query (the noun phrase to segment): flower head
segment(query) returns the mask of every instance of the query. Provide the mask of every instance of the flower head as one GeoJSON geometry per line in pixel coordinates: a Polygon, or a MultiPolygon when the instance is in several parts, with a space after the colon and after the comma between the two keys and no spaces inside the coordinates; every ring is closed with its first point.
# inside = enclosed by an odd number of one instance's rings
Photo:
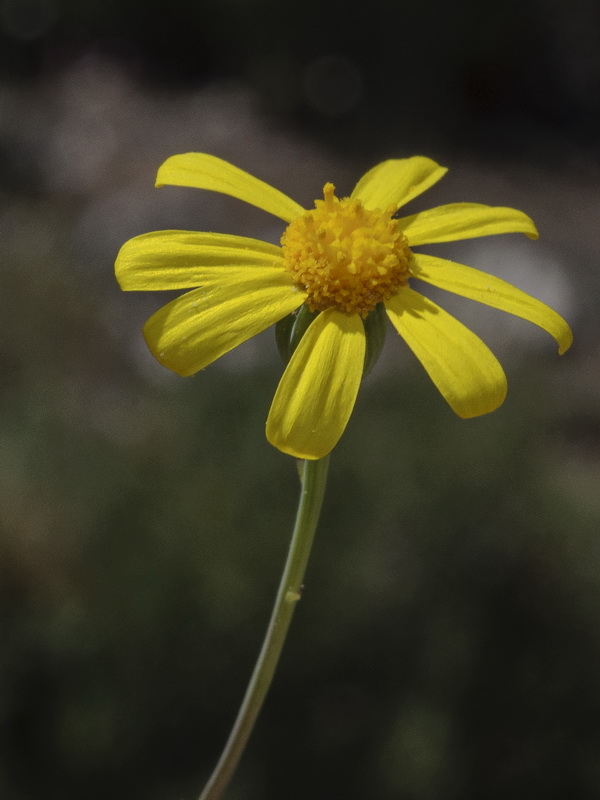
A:
{"type": "Polygon", "coordinates": [[[424,156],[385,161],[364,174],[348,198],[337,198],[332,183],[325,184],[322,198],[308,211],[278,190],[215,156],[193,153],[170,157],[158,171],[157,186],[172,184],[227,193],[275,215],[288,224],[278,246],[250,238],[214,233],[159,231],[135,237],[122,246],[114,269],[123,290],[192,289],[156,312],[143,327],[150,351],[163,365],[184,376],[194,374],[233,348],[305,305],[317,313],[294,352],[279,383],[267,421],[267,437],[274,446],[296,457],[312,459],[324,457],[336,445],[350,417],[362,378],[366,351],[365,318],[382,303],[392,324],[410,347],[452,409],[464,419],[496,410],[506,396],[506,380],[502,367],[486,345],[464,325],[410,286],[412,277],[529,320],[554,336],[562,354],[572,343],[569,325],[549,307],[502,280],[472,268],[440,258],[413,252],[415,246],[504,233],[523,233],[537,239],[535,223],[522,212],[508,208],[466,203],[452,204],[397,218],[398,209],[442,178],[447,170],[424,156]]]}

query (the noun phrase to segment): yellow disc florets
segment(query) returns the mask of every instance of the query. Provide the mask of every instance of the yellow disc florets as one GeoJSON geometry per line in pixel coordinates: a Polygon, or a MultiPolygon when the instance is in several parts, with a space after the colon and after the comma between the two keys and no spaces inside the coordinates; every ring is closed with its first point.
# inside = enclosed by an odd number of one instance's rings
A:
{"type": "Polygon", "coordinates": [[[285,264],[297,285],[308,293],[307,304],[312,312],[333,307],[349,313],[359,313],[364,317],[380,302],[394,294],[408,279],[408,262],[411,255],[406,239],[396,220],[392,219],[395,206],[385,211],[364,208],[360,201],[351,198],[339,199],[334,195],[334,186],[328,182],[324,188],[324,200],[315,201],[315,209],[306,212],[289,224],[281,239],[285,264]]]}

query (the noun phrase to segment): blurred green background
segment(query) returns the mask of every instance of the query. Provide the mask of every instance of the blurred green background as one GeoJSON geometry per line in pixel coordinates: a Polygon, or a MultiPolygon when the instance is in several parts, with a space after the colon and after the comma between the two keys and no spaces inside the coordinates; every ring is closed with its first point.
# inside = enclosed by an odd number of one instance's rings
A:
{"type": "Polygon", "coordinates": [[[173,0],[169,3],[5,0],[0,4],[0,215],[2,319],[0,405],[0,797],[7,800],[188,800],[197,796],[225,741],[262,639],[291,531],[298,489],[294,462],[266,444],[263,424],[281,369],[270,330],[190,380],[172,375],[151,360],[140,327],[166,296],[120,293],[111,270],[120,244],[135,234],[168,227],[223,231],[279,241],[281,223],[229,197],[169,187],[153,189],[155,170],[168,155],[191,150],[211,152],[249,170],[309,206],[329,179],[343,195],[379,159],[423,153],[451,167],[449,175],[410,208],[465,200],[522,208],[540,227],[539,243],[513,236],[426,248],[507,278],[557,308],[574,327],[575,345],[561,360],[550,337],[520,321],[452,297],[439,301],[482,336],[501,357],[509,378],[509,398],[495,414],[467,422],[454,417],[403,343],[390,331],[383,357],[363,387],[347,433],[333,455],[329,489],[301,603],[271,692],[228,799],[447,800],[600,797],[600,458],[598,266],[600,203],[600,14],[593,0],[526,0],[499,3],[375,0],[365,7],[292,0],[173,0]]]}

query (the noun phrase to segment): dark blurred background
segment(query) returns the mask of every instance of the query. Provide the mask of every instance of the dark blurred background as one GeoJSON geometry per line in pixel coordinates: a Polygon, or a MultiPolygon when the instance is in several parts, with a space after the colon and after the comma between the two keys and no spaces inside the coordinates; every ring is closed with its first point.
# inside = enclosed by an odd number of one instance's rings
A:
{"type": "Polygon", "coordinates": [[[179,379],[151,360],[141,336],[141,325],[166,297],[120,293],[113,276],[114,257],[123,241],[145,231],[168,228],[217,230],[279,241],[280,221],[228,197],[153,184],[156,169],[168,155],[193,150],[218,154],[272,183],[309,207],[327,179],[347,194],[363,171],[384,158],[424,153],[451,167],[449,175],[410,207],[414,210],[446,202],[469,201],[520,207],[539,223],[540,241],[511,236],[427,248],[505,277],[556,307],[572,323],[576,344],[561,360],[550,337],[519,320],[450,296],[440,301],[481,335],[501,357],[509,377],[509,396],[501,410],[478,420],[455,419],[405,346],[390,332],[383,357],[364,385],[349,428],[333,456],[329,489],[303,596],[275,682],[228,799],[433,800],[600,797],[600,456],[598,266],[600,215],[600,8],[594,0],[368,2],[353,4],[268,0],[129,0],[2,0],[0,7],[0,269],[3,333],[0,339],[0,797],[7,800],[189,800],[197,796],[226,739],[262,639],[290,535],[298,489],[294,462],[266,444],[263,424],[281,369],[270,330],[192,379],[179,379]]]}

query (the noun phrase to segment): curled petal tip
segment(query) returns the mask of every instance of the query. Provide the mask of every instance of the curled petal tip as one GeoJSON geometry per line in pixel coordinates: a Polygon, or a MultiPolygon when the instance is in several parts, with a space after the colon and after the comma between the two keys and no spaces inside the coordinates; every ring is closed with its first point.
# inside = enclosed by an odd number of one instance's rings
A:
{"type": "Polygon", "coordinates": [[[573,335],[571,329],[565,321],[564,326],[564,330],[562,334],[558,340],[559,346],[558,351],[559,355],[563,355],[571,346],[573,341],[573,335]]]}

